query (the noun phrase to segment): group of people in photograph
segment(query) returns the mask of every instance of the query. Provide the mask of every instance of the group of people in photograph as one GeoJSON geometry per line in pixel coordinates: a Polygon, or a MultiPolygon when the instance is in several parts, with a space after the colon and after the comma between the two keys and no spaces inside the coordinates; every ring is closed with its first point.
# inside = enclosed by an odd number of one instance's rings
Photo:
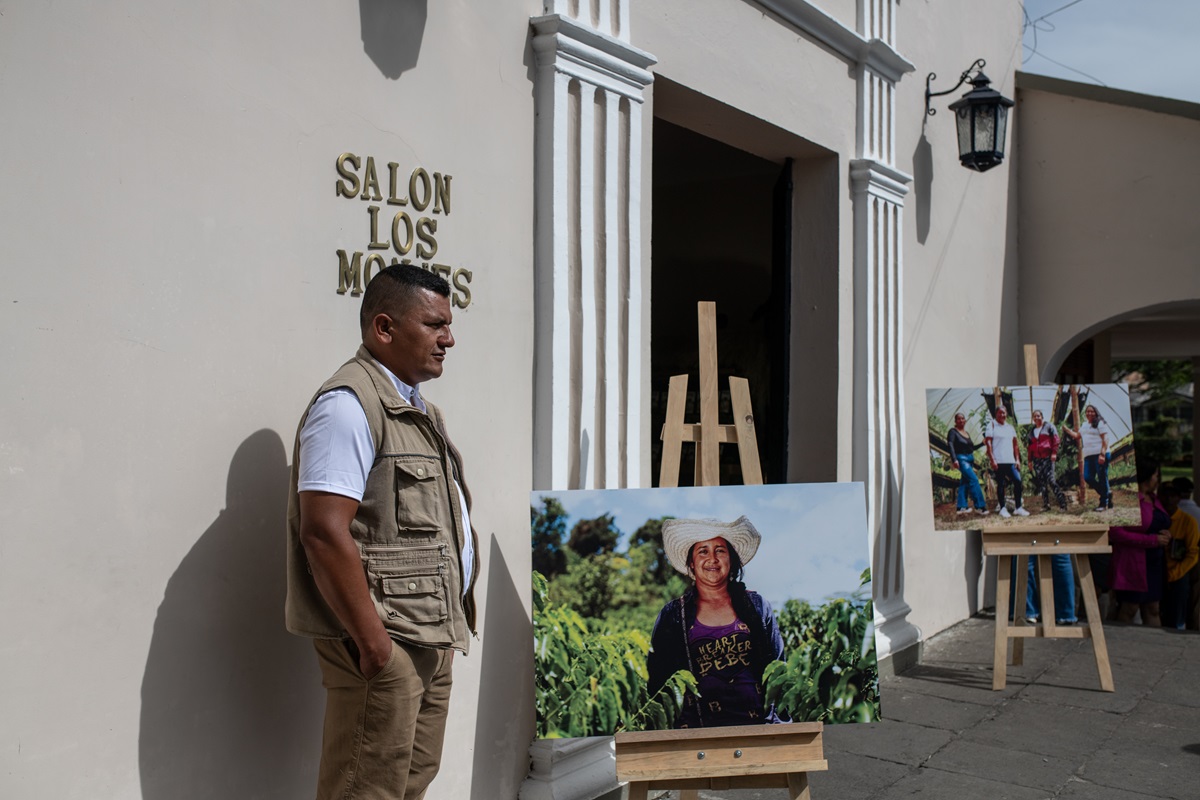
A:
{"type": "MultiPolygon", "coordinates": [[[[986,448],[988,463],[996,485],[996,511],[1000,517],[1029,516],[1023,499],[1022,462],[1019,433],[1008,420],[1008,410],[1001,403],[984,427],[983,441],[975,444],[966,429],[966,417],[962,412],[954,415],[954,426],[947,434],[946,441],[953,466],[960,474],[956,508],[959,515],[969,514],[972,510],[979,515],[989,514],[980,480],[975,470],[975,450],[986,448]],[[1011,490],[1013,509],[1009,511],[1007,499],[1011,490]]],[[[1108,478],[1110,455],[1111,430],[1094,405],[1086,405],[1085,420],[1077,430],[1065,425],[1062,432],[1079,444],[1085,481],[1097,494],[1096,512],[1113,508],[1112,493],[1108,478]]],[[[1038,409],[1031,413],[1032,425],[1025,435],[1026,452],[1035,492],[1042,494],[1043,510],[1051,510],[1051,496],[1062,511],[1067,511],[1067,498],[1056,477],[1056,467],[1061,441],[1058,430],[1038,409]]]]}

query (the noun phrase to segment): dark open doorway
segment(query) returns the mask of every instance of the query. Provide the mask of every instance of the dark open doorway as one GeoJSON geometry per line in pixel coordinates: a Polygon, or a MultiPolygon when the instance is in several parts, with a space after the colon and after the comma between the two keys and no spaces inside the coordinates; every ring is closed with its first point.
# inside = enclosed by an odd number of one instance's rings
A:
{"type": "MultiPolygon", "coordinates": [[[[653,182],[651,360],[652,477],[658,486],[662,447],[658,437],[664,424],[670,376],[689,374],[686,420],[699,421],[697,301],[715,301],[717,316],[720,422],[732,422],[728,377],[735,376],[749,380],[764,481],[774,483],[787,481],[787,408],[792,202],[791,163],[765,159],[661,119],[653,120],[653,182]]],[[[721,448],[720,481],[723,485],[743,482],[736,448],[726,445],[721,448]]],[[[684,445],[679,486],[693,485],[695,447],[684,445]]]]}

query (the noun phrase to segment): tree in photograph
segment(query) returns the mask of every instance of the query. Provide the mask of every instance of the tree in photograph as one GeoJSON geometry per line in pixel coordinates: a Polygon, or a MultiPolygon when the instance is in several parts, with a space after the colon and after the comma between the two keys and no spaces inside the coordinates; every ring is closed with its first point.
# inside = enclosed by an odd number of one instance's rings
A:
{"type": "Polygon", "coordinates": [[[599,517],[589,520],[581,520],[573,527],[567,544],[573,551],[581,556],[588,556],[599,553],[610,553],[614,551],[621,534],[614,524],[614,517],[610,514],[604,514],[599,517]]]}
{"type": "Polygon", "coordinates": [[[650,565],[650,574],[655,582],[662,583],[665,579],[669,565],[666,558],[662,538],[662,525],[665,520],[672,519],[669,515],[655,519],[649,519],[636,530],[630,538],[630,551],[639,546],[646,546],[653,555],[653,560],[650,565]]]}
{"type": "Polygon", "coordinates": [[[565,571],[567,567],[567,555],[563,548],[568,514],[560,502],[554,497],[542,497],[542,510],[531,507],[532,568],[550,578],[565,571]]]}

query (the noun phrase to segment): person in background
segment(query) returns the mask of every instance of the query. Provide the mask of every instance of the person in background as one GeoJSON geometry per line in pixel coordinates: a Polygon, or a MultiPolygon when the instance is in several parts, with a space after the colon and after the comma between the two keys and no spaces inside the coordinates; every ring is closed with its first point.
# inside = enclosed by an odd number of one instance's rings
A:
{"type": "Polygon", "coordinates": [[[1156,493],[1160,480],[1159,465],[1149,459],[1139,459],[1137,466],[1138,496],[1142,523],[1137,527],[1110,527],[1109,538],[1112,548],[1112,576],[1111,583],[1118,606],[1117,620],[1130,623],[1140,608],[1143,624],[1154,627],[1161,627],[1160,610],[1164,573],[1164,547],[1170,539],[1170,517],[1159,501],[1156,493]]]}
{"type": "Polygon", "coordinates": [[[1007,410],[1000,404],[995,411],[994,418],[988,422],[984,435],[990,466],[996,477],[997,491],[998,513],[1002,518],[1030,515],[1022,506],[1022,481],[1020,473],[1021,460],[1016,431],[1007,421],[1007,410]],[[1015,508],[1011,514],[1007,509],[1005,496],[1007,483],[1012,483],[1015,508]]]}
{"type": "Polygon", "coordinates": [[[1170,531],[1171,537],[1166,550],[1166,584],[1164,588],[1162,607],[1163,627],[1185,630],[1191,587],[1189,573],[1200,561],[1200,524],[1179,508],[1180,492],[1175,483],[1165,483],[1160,487],[1159,497],[1166,511],[1171,516],[1170,531]]]}
{"type": "Polygon", "coordinates": [[[1200,525],[1200,506],[1193,500],[1194,485],[1192,481],[1185,477],[1181,476],[1173,479],[1172,485],[1178,493],[1180,498],[1178,506],[1180,510],[1189,515],[1200,525]]]}
{"type": "Polygon", "coordinates": [[[968,504],[968,495],[977,513],[981,515],[987,515],[986,502],[977,476],[974,469],[974,451],[984,446],[984,443],[974,444],[965,429],[966,418],[964,414],[959,413],[954,416],[954,427],[948,433],[946,440],[953,463],[960,472],[960,481],[957,493],[957,513],[961,515],[969,513],[968,504]]]}
{"type": "Polygon", "coordinates": [[[1065,494],[1056,482],[1055,469],[1059,447],[1059,437],[1053,424],[1045,421],[1041,410],[1033,410],[1032,415],[1032,427],[1028,433],[1027,451],[1033,475],[1034,490],[1041,493],[1045,511],[1050,511],[1050,496],[1052,491],[1061,511],[1066,511],[1067,507],[1065,494]]]}
{"type": "MultiPolygon", "coordinates": [[[[1187,607],[1187,628],[1194,630],[1200,629],[1200,562],[1192,568],[1189,574],[1191,592],[1187,607]]],[[[1188,514],[1200,524],[1200,507],[1193,498],[1194,486],[1193,481],[1180,475],[1171,482],[1179,490],[1181,497],[1179,509],[1188,514]]]]}
{"type": "Polygon", "coordinates": [[[1094,405],[1089,404],[1085,408],[1086,421],[1077,432],[1064,425],[1064,432],[1080,443],[1082,456],[1084,460],[1084,481],[1097,492],[1099,499],[1096,511],[1102,511],[1113,508],[1111,491],[1108,480],[1108,448],[1111,432],[1107,424],[1094,405]]]}

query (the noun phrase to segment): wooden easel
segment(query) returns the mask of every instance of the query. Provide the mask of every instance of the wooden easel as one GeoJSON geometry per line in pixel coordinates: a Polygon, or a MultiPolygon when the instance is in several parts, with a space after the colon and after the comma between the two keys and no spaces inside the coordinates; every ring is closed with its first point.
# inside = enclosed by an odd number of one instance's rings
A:
{"type": "Polygon", "coordinates": [[[678,375],[670,377],[666,418],[661,435],[663,446],[659,480],[659,487],[678,487],[683,442],[696,442],[698,451],[695,461],[695,486],[719,486],[719,444],[734,444],[738,446],[744,485],[759,485],[763,483],[752,410],[747,379],[735,377],[729,377],[731,400],[735,422],[731,425],[718,425],[716,314],[714,302],[698,302],[699,344],[700,424],[688,424],[684,422],[689,375],[678,375]]]}
{"type": "MultiPolygon", "coordinates": [[[[1012,665],[1022,665],[1024,638],[1091,638],[1102,691],[1113,692],[1114,685],[1089,558],[1079,558],[1092,553],[1109,553],[1108,527],[1102,525],[1074,526],[1024,526],[982,531],[984,556],[997,556],[995,636],[993,690],[1000,690],[1006,686],[1009,638],[1013,639],[1012,665]],[[1082,589],[1086,623],[1072,626],[1057,626],[1051,572],[1051,555],[1069,554],[1082,589]],[[1023,612],[1027,588],[1026,556],[1037,556],[1036,568],[1041,604],[1041,615],[1038,623],[1026,626],[1023,612]],[[1009,625],[1007,610],[1014,556],[1018,558],[1013,609],[1014,623],[1009,625]]],[[[1025,345],[1026,380],[1030,386],[1038,383],[1036,345],[1025,345]]]]}
{"type": "MultiPolygon", "coordinates": [[[[646,800],[649,789],[680,789],[680,800],[697,800],[700,789],[787,788],[793,800],[810,800],[807,772],[828,770],[823,754],[823,723],[815,722],[663,731],[620,732],[615,735],[617,780],[629,782],[628,800],[646,800]]],[[[678,486],[682,445],[684,441],[697,444],[695,486],[719,486],[719,445],[723,443],[738,445],[744,485],[763,484],[747,380],[733,377],[729,378],[735,424],[718,425],[716,323],[715,302],[698,303],[700,370],[700,424],[684,423],[688,375],[674,376],[670,379],[666,420],[661,436],[664,444],[660,475],[660,487],[678,486]]]]}

